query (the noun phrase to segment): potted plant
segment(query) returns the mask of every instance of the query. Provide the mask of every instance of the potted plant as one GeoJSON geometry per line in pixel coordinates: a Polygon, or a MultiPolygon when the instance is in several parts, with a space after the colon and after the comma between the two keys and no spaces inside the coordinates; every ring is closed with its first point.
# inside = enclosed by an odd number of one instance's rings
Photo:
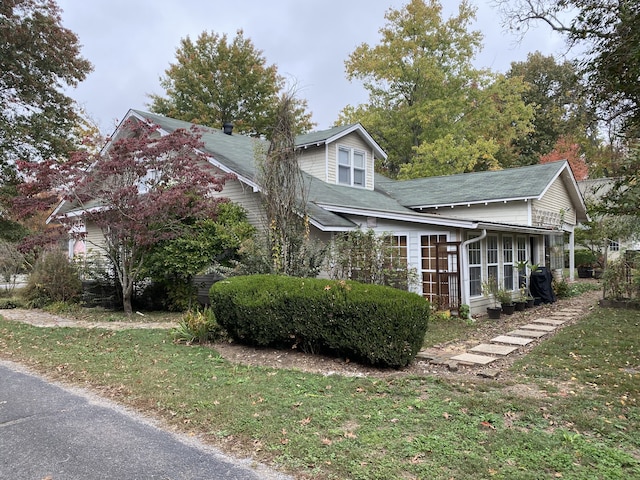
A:
{"type": "Polygon", "coordinates": [[[508,315],[514,314],[515,310],[515,303],[513,302],[512,295],[511,291],[506,289],[502,288],[498,292],[498,299],[500,303],[502,308],[502,312],[508,315]]]}
{"type": "Polygon", "coordinates": [[[525,261],[519,261],[513,266],[516,270],[518,277],[518,288],[526,287],[527,283],[527,269],[528,263],[525,259],[525,261]]]}
{"type": "Polygon", "coordinates": [[[487,307],[487,313],[490,319],[500,319],[501,308],[498,304],[498,293],[499,291],[498,282],[494,275],[490,275],[486,281],[482,283],[482,291],[484,296],[493,300],[493,307],[487,307]]]}
{"type": "Polygon", "coordinates": [[[519,292],[517,298],[515,302],[515,310],[518,311],[524,311],[526,307],[527,303],[527,296],[528,298],[527,292],[525,287],[524,286],[519,289],[519,292]]]}

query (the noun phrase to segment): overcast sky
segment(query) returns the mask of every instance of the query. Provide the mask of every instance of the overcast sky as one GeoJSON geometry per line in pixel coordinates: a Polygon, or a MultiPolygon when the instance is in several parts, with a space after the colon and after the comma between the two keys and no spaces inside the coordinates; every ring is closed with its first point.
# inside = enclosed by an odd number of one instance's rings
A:
{"type": "MultiPolygon", "coordinates": [[[[158,81],[170,64],[175,61],[175,53],[181,39],[188,36],[194,41],[203,30],[226,35],[233,40],[238,29],[262,52],[269,65],[275,64],[280,74],[297,87],[298,96],[306,99],[318,130],[331,126],[344,106],[367,102],[367,94],[359,83],[350,83],[345,76],[344,62],[357,45],[364,43],[374,46],[380,42],[379,29],[386,24],[384,15],[390,8],[399,9],[409,0],[67,0],[57,0],[62,12],[63,25],[76,33],[82,46],[82,55],[94,65],[94,70],[80,86],[69,93],[98,124],[104,134],[109,134],[130,108],[148,110],[149,93],[165,94],[158,81]]],[[[524,61],[528,53],[538,50],[545,54],[561,56],[566,50],[563,40],[544,27],[529,32],[520,43],[514,35],[503,31],[498,13],[491,5],[491,0],[471,0],[478,8],[475,28],[484,34],[484,49],[475,61],[476,67],[486,67],[498,72],[507,71],[512,61],[524,61]]],[[[457,13],[458,0],[442,0],[445,19],[457,13]]]]}

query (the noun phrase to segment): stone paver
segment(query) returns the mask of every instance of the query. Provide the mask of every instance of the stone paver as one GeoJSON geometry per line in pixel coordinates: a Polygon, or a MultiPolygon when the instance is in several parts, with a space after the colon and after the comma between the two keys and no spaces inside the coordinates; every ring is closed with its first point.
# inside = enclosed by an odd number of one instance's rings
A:
{"type": "Polygon", "coordinates": [[[518,345],[523,346],[528,344],[534,340],[530,338],[517,337],[505,335],[501,335],[491,339],[490,341],[496,343],[504,343],[512,345],[518,345]]]}
{"type": "Polygon", "coordinates": [[[534,338],[540,338],[548,334],[548,332],[542,331],[517,329],[506,333],[507,336],[534,338]]]}
{"type": "Polygon", "coordinates": [[[481,344],[477,346],[470,349],[471,352],[481,353],[495,355],[505,356],[509,354],[518,349],[518,347],[514,346],[499,345],[491,344],[481,344]]]}
{"type": "Polygon", "coordinates": [[[557,328],[554,326],[542,324],[536,324],[530,323],[519,327],[520,329],[541,331],[550,332],[554,331],[557,328]]]}
{"type": "Polygon", "coordinates": [[[466,363],[484,365],[491,363],[497,359],[496,357],[492,357],[488,356],[465,353],[463,354],[454,356],[451,359],[459,362],[466,363]]]}
{"type": "Polygon", "coordinates": [[[561,320],[549,318],[540,318],[532,321],[532,323],[541,324],[546,324],[551,325],[558,326],[562,325],[568,321],[569,320],[561,320]]]}

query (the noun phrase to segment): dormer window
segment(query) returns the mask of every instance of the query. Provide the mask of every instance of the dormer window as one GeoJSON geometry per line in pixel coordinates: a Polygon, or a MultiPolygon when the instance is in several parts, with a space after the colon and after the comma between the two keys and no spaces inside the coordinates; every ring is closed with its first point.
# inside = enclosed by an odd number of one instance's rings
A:
{"type": "Polygon", "coordinates": [[[363,151],[351,148],[340,146],[338,150],[338,184],[361,187],[365,187],[365,152],[363,151]]]}

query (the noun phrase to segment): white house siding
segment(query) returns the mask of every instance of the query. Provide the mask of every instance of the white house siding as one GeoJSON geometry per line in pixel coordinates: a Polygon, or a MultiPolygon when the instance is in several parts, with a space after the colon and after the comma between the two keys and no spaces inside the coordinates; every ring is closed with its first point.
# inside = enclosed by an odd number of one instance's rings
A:
{"type": "Polygon", "coordinates": [[[529,203],[522,200],[504,203],[500,202],[476,205],[447,207],[443,207],[430,211],[434,213],[447,217],[466,219],[477,221],[482,221],[521,225],[528,226],[529,216],[528,209],[529,203]]]}
{"type": "Polygon", "coordinates": [[[374,156],[372,148],[361,138],[359,134],[354,132],[339,139],[330,145],[328,149],[328,174],[327,183],[337,183],[337,153],[340,146],[357,149],[365,152],[366,156],[365,189],[374,190],[374,156]]]}
{"type": "MultiPolygon", "coordinates": [[[[328,174],[327,163],[327,150],[325,144],[317,147],[310,147],[299,150],[298,162],[301,169],[312,176],[328,183],[327,172],[328,174]]],[[[335,171],[334,174],[334,183],[335,181],[335,171]]]]}
{"type": "Polygon", "coordinates": [[[264,225],[264,220],[263,209],[260,197],[260,193],[256,192],[249,186],[236,179],[237,180],[228,180],[225,184],[222,192],[215,192],[216,195],[224,197],[235,203],[240,205],[246,210],[248,222],[257,228],[263,229],[264,225]]]}
{"type": "Polygon", "coordinates": [[[86,227],[86,235],[85,239],[86,247],[87,254],[95,253],[100,255],[104,254],[105,250],[105,242],[104,237],[100,228],[96,225],[90,222],[86,227]]]}
{"type": "Polygon", "coordinates": [[[544,222],[548,222],[555,223],[559,227],[561,220],[571,225],[576,225],[576,213],[563,181],[558,177],[551,185],[540,200],[533,200],[532,204],[533,216],[533,222],[536,226],[536,211],[541,213],[537,216],[544,222]]]}

